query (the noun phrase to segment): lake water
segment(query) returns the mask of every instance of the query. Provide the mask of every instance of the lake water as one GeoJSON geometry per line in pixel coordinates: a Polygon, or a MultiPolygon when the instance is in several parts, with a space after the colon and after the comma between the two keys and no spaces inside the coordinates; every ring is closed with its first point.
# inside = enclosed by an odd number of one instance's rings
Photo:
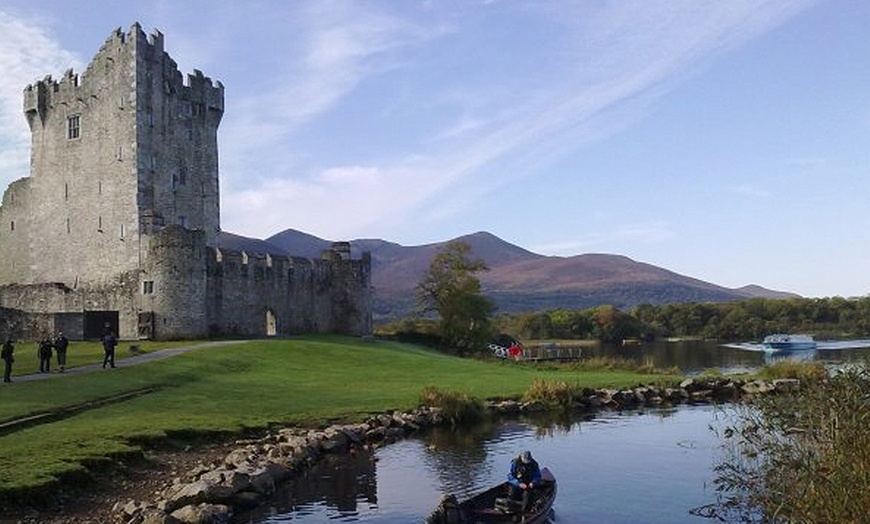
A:
{"type": "Polygon", "coordinates": [[[504,480],[511,457],[528,448],[543,467],[548,466],[557,478],[559,492],[554,507],[557,523],[645,523],[706,522],[690,514],[690,509],[715,501],[715,494],[706,487],[711,478],[711,469],[718,454],[718,442],[709,426],[722,424],[724,414],[711,406],[686,406],[675,409],[606,413],[586,421],[538,423],[519,421],[487,425],[458,433],[442,429],[386,446],[373,454],[363,453],[312,469],[305,477],[287,485],[271,506],[240,518],[239,522],[280,523],[376,522],[390,524],[421,523],[437,505],[442,493],[455,493],[461,498],[504,480]]]}
{"type": "MultiPolygon", "coordinates": [[[[729,409],[706,406],[682,406],[675,408],[598,414],[590,419],[551,421],[519,420],[486,424],[456,432],[438,428],[372,452],[360,452],[311,469],[304,477],[287,484],[270,505],[237,518],[236,523],[268,523],[291,522],[302,524],[335,522],[420,523],[435,508],[442,494],[453,493],[462,498],[504,480],[511,457],[528,448],[542,465],[550,468],[558,480],[559,491],[554,507],[557,523],[642,523],[711,522],[690,513],[692,509],[715,501],[716,494],[710,486],[713,465],[720,459],[718,438],[711,428],[722,427],[730,414],[729,409]]],[[[625,348],[597,348],[604,354],[618,355],[662,367],[677,366],[686,374],[716,368],[725,372],[755,368],[774,358],[808,358],[808,354],[773,356],[750,344],[727,347],[703,342],[680,342],[625,348]]],[[[809,358],[835,364],[866,361],[870,356],[870,341],[822,342],[809,358]]]]}
{"type": "Polygon", "coordinates": [[[664,369],[675,366],[683,373],[690,375],[710,370],[717,370],[728,373],[752,370],[778,359],[786,358],[796,360],[813,360],[831,364],[870,361],[870,340],[830,341],[819,340],[816,350],[793,352],[766,352],[759,343],[722,344],[704,341],[687,341],[673,342],[659,341],[628,346],[606,345],[583,349],[583,355],[616,357],[623,358],[664,369]]]}

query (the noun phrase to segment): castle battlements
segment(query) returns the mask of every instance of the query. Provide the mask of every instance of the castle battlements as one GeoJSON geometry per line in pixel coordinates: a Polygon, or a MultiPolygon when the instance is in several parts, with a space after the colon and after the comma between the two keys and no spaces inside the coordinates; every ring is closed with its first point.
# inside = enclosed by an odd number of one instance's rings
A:
{"type": "MultiPolygon", "coordinates": [[[[146,82],[145,70],[153,63],[159,64],[156,68],[162,78],[164,94],[175,94],[181,99],[193,104],[201,104],[205,109],[222,114],[224,110],[224,86],[220,81],[214,82],[199,70],[195,70],[190,74],[184,75],[179,71],[176,62],[164,51],[164,37],[158,30],[147,36],[139,24],[135,23],[126,34],[119,27],[108,37],[81,77],[69,68],[58,81],[50,75],[25,87],[23,111],[32,127],[36,121],[35,117],[39,116],[40,122],[44,124],[47,112],[57,106],[65,106],[65,110],[86,110],[92,101],[109,95],[112,90],[104,77],[112,75],[114,70],[122,70],[124,61],[136,60],[138,64],[131,80],[136,84],[146,82]]],[[[119,108],[128,105],[130,101],[118,100],[119,108]]],[[[118,74],[126,75],[131,73],[122,71],[118,74]]]]}
{"type": "Polygon", "coordinates": [[[48,76],[25,87],[22,104],[32,134],[31,175],[13,183],[3,194],[0,218],[0,333],[26,338],[61,329],[72,338],[98,338],[108,326],[121,337],[164,339],[216,336],[269,336],[319,332],[371,334],[371,258],[351,259],[349,242],[338,242],[315,258],[220,248],[218,129],[224,110],[224,86],[196,69],[184,76],[164,48],[164,35],[157,30],[147,35],[137,22],[127,31],[113,30],[81,75],[69,68],[59,79],[48,76]],[[3,308],[16,313],[6,317],[3,308]]]}
{"type": "Polygon", "coordinates": [[[225,276],[256,277],[261,279],[268,275],[274,286],[283,286],[288,282],[302,278],[326,278],[338,272],[348,273],[362,282],[368,277],[370,262],[370,255],[366,252],[361,259],[352,260],[349,256],[348,242],[337,242],[332,248],[323,251],[321,258],[315,259],[297,256],[263,253],[257,253],[219,248],[210,248],[209,258],[210,272],[225,276]]]}

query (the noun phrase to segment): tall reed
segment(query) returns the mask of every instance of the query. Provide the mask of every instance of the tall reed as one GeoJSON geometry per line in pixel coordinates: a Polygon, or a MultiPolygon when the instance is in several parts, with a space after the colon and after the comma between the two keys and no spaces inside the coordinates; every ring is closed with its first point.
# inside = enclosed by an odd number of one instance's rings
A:
{"type": "Polygon", "coordinates": [[[870,504],[870,375],[866,369],[852,368],[828,377],[802,380],[800,388],[793,393],[767,396],[750,405],[741,406],[736,412],[735,422],[723,430],[725,458],[716,467],[715,485],[721,496],[717,504],[698,509],[700,513],[727,521],[803,523],[866,523],[870,504]]]}

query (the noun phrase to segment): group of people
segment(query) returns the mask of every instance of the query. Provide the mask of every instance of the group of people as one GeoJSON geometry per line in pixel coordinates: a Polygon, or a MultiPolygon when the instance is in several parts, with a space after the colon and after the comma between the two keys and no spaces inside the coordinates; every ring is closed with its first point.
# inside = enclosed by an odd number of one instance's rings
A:
{"type": "Polygon", "coordinates": [[[61,331],[53,340],[47,336],[42,338],[38,344],[39,370],[40,373],[49,373],[53,354],[56,355],[58,367],[60,372],[64,372],[66,367],[67,355],[67,350],[69,345],[69,341],[61,331]]]}
{"type": "MultiPolygon", "coordinates": [[[[52,357],[56,356],[59,372],[65,372],[67,362],[67,353],[69,346],[69,339],[60,331],[54,339],[47,336],[43,337],[37,344],[37,353],[39,361],[39,373],[50,373],[52,357]]],[[[104,351],[103,368],[110,367],[115,368],[115,351],[118,341],[113,332],[107,331],[101,339],[101,343],[104,351]]],[[[14,353],[15,347],[11,337],[7,337],[0,351],[0,358],[4,363],[4,382],[11,382],[12,365],[14,361],[14,353]]]]}

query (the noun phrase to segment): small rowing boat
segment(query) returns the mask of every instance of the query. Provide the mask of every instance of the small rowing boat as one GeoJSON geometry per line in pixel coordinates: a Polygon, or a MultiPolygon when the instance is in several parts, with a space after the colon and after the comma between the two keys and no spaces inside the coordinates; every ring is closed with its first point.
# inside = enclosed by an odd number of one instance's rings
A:
{"type": "Polygon", "coordinates": [[[508,498],[509,489],[507,481],[486,490],[463,501],[458,501],[454,495],[445,496],[439,505],[427,519],[425,524],[505,524],[509,523],[542,524],[548,523],[553,512],[552,506],[556,496],[557,488],[555,478],[548,468],[541,468],[542,480],[533,491],[527,507],[523,510],[520,502],[508,498]]]}

